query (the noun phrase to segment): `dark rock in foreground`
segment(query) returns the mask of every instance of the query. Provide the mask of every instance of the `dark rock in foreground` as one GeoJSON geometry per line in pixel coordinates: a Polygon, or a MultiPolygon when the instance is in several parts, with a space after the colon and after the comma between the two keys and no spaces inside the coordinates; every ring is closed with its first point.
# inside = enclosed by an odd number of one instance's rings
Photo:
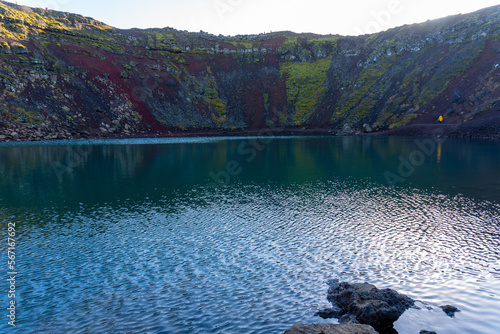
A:
{"type": "Polygon", "coordinates": [[[368,283],[358,283],[350,284],[346,282],[340,282],[336,280],[329,281],[328,300],[336,307],[338,307],[343,311],[339,321],[343,323],[350,322],[358,322],[362,324],[368,324],[378,331],[390,328],[406,309],[414,306],[414,300],[391,289],[379,289],[373,285],[368,283]]]}
{"type": "Polygon", "coordinates": [[[442,305],[444,306],[439,306],[448,316],[453,317],[454,317],[456,312],[460,312],[460,311],[457,307],[450,305],[442,305]]]}
{"type": "Polygon", "coordinates": [[[331,307],[333,308],[322,309],[316,312],[315,315],[318,316],[319,316],[324,319],[335,318],[339,318],[344,313],[343,310],[338,307],[331,307]]]}
{"type": "Polygon", "coordinates": [[[342,324],[313,324],[309,325],[303,324],[299,322],[292,327],[285,331],[285,334],[378,334],[372,327],[368,325],[356,324],[352,323],[342,324]]]}
{"type": "MultiPolygon", "coordinates": [[[[337,279],[328,281],[329,288],[327,298],[332,304],[332,308],[320,310],[316,314],[323,318],[335,318],[339,319],[340,324],[319,324],[305,325],[301,323],[296,324],[285,332],[285,334],[348,334],[381,333],[397,333],[392,324],[410,307],[418,308],[415,304],[414,300],[391,289],[379,289],[373,285],[368,283],[353,283],[341,282],[337,279]]],[[[454,317],[455,313],[461,311],[453,305],[438,306],[450,317],[454,317]]],[[[433,331],[421,330],[419,334],[437,334],[433,331]]]]}

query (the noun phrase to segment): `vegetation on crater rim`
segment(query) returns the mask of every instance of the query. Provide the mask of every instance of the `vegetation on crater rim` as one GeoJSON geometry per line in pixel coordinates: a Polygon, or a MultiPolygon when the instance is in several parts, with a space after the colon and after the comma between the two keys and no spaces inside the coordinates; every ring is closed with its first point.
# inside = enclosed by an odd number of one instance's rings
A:
{"type": "Polygon", "coordinates": [[[14,126],[23,128],[53,122],[74,132],[89,124],[78,123],[78,114],[86,115],[97,124],[109,122],[113,117],[110,99],[124,100],[129,112],[142,115],[143,131],[163,131],[171,125],[179,127],[225,129],[264,126],[309,126],[314,118],[323,122],[320,126],[342,129],[346,124],[355,131],[363,131],[365,123],[374,129],[396,128],[417,120],[425,114],[459,115],[463,121],[469,121],[498,107],[500,88],[495,76],[500,67],[495,57],[500,51],[500,17],[498,7],[439,21],[397,28],[369,36],[349,37],[282,32],[242,36],[216,36],[205,33],[189,33],[171,28],[118,30],[103,23],[79,15],[15,5],[0,1],[0,88],[1,106],[6,111],[0,117],[0,129],[14,126]],[[137,91],[147,92],[143,99],[137,98],[137,91]],[[31,73],[43,74],[45,79],[36,79],[31,73]]]}

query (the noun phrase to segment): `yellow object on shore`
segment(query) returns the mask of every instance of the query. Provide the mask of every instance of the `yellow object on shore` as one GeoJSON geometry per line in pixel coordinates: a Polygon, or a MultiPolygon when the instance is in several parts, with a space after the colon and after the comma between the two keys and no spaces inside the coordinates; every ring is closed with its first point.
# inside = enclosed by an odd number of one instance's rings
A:
{"type": "Polygon", "coordinates": [[[439,116],[439,122],[442,122],[444,120],[443,116],[439,116]]]}

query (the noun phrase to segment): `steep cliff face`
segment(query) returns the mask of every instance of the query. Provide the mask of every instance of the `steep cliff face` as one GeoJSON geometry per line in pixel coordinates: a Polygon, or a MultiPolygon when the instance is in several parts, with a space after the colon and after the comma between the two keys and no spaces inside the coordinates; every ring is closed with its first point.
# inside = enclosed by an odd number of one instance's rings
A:
{"type": "Polygon", "coordinates": [[[230,37],[179,31],[171,28],[142,30],[119,30],[92,19],[73,14],[30,8],[0,1],[0,140],[26,140],[142,136],[164,136],[184,134],[230,134],[268,132],[284,133],[306,131],[345,134],[368,132],[419,134],[433,129],[442,115],[442,131],[449,135],[499,137],[500,119],[500,6],[485,9],[469,15],[460,15],[359,37],[327,36],[286,32],[230,37]]]}

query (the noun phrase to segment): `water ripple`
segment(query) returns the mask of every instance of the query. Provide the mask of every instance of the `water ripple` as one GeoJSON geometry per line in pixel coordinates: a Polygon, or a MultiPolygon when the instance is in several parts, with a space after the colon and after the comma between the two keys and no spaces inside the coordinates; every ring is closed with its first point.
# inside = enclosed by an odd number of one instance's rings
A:
{"type": "Polygon", "coordinates": [[[31,224],[22,237],[20,256],[20,307],[23,311],[19,328],[41,333],[76,332],[225,333],[279,333],[297,321],[310,322],[325,321],[313,316],[316,309],[327,306],[325,280],[332,276],[351,281],[369,281],[382,287],[391,287],[434,306],[449,303],[457,306],[463,311],[453,320],[431,310],[407,312],[395,325],[401,333],[416,332],[423,328],[432,328],[440,333],[497,333],[500,329],[499,297],[500,293],[500,206],[456,196],[452,198],[415,189],[390,189],[368,183],[360,184],[354,181],[327,182],[285,187],[239,184],[212,192],[213,189],[193,189],[197,201],[188,202],[167,197],[159,203],[130,203],[121,207],[89,207],[82,204],[78,211],[60,215],[47,210],[44,215],[45,224],[31,224]]]}

